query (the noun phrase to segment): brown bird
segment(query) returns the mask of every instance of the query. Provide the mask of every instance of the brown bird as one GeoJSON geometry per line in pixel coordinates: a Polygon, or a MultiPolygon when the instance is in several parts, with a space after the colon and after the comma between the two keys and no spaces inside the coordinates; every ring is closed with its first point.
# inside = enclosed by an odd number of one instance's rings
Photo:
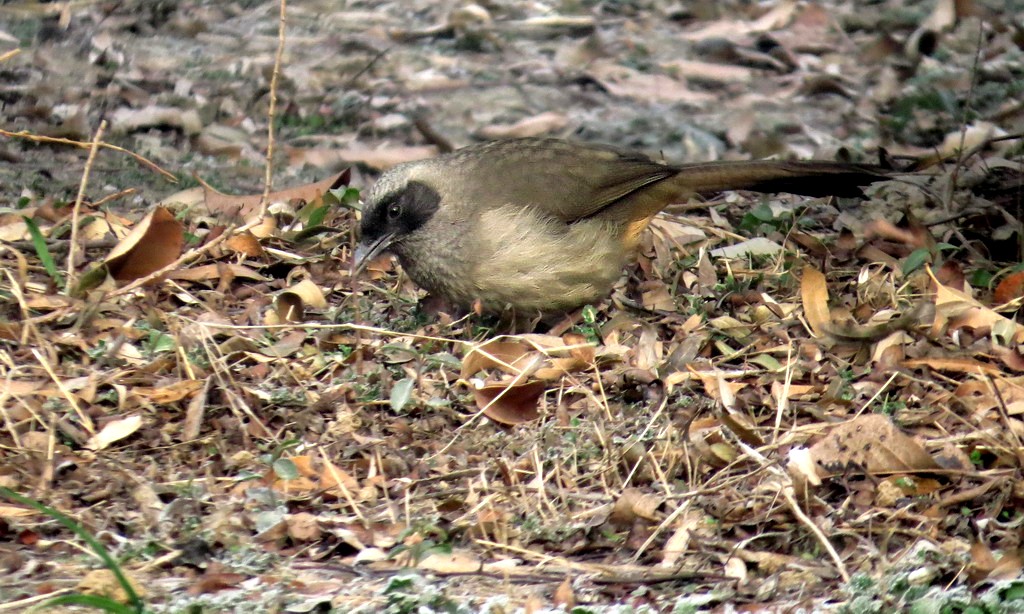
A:
{"type": "Polygon", "coordinates": [[[361,222],[361,238],[353,260],[357,272],[382,252],[392,252],[416,284],[456,305],[468,308],[478,303],[485,311],[498,312],[510,308],[521,315],[567,311],[607,296],[633,255],[641,234],[655,215],[668,205],[697,194],[734,190],[785,192],[811,196],[858,196],[861,186],[888,178],[879,167],[824,161],[728,161],[674,165],[661,164],[641,154],[604,146],[544,138],[525,138],[474,145],[435,158],[398,165],[383,174],[367,195],[361,222]]]}

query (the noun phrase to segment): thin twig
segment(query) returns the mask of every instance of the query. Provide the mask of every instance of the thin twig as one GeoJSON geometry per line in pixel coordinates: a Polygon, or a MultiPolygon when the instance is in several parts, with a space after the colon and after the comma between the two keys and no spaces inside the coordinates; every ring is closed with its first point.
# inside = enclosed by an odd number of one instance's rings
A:
{"type": "Polygon", "coordinates": [[[77,253],[77,244],[80,214],[82,205],[88,185],[90,173],[93,166],[102,136],[107,126],[106,120],[102,120],[93,137],[75,201],[72,210],[70,242],[68,247],[67,268],[65,294],[69,296],[75,286],[75,261],[77,253]]]}
{"type": "Polygon", "coordinates": [[[793,514],[812,532],[832,559],[841,577],[845,583],[849,583],[851,579],[850,575],[841,557],[822,530],[805,514],[794,497],[792,484],[783,487],[781,492],[789,505],[793,514]]]}
{"type": "Polygon", "coordinates": [[[1020,455],[1024,445],[1010,422],[1010,412],[1002,393],[999,388],[995,379],[988,373],[982,373],[981,375],[988,384],[997,403],[996,405],[1000,418],[1004,425],[1006,431],[1015,443],[1014,447],[1018,456],[1018,462],[1022,461],[1020,455]]]}
{"type": "Polygon", "coordinates": [[[379,60],[392,49],[389,47],[380,51],[370,59],[368,63],[365,65],[351,77],[345,85],[343,89],[350,89],[354,88],[356,80],[371,69],[379,60]]]}
{"type": "Polygon", "coordinates": [[[134,194],[138,191],[134,188],[126,188],[117,192],[110,194],[92,202],[93,208],[98,207],[108,202],[134,194]]]}
{"type": "Polygon", "coordinates": [[[849,583],[850,575],[842,559],[825,534],[800,507],[794,495],[795,489],[792,477],[784,470],[780,468],[757,450],[739,440],[736,444],[751,458],[780,480],[781,484],[780,492],[789,505],[794,516],[808,527],[831,558],[844,582],[849,583]]]}
{"type": "Polygon", "coordinates": [[[275,141],[274,136],[274,128],[277,105],[277,95],[280,72],[285,46],[285,36],[287,19],[286,12],[287,0],[279,0],[279,22],[278,43],[269,90],[269,98],[267,136],[268,139],[265,170],[264,187],[258,219],[263,219],[266,214],[273,183],[273,158],[275,141]]]}
{"type": "Polygon", "coordinates": [[[32,606],[44,601],[55,598],[61,595],[72,592],[74,588],[63,588],[50,592],[9,602],[4,604],[0,604],[0,612],[15,612],[20,609],[23,611],[28,611],[28,606],[32,606]]]}
{"type": "MultiPolygon", "coordinates": [[[[69,247],[67,239],[57,239],[47,238],[44,242],[50,252],[55,254],[59,254],[68,251],[69,247]]],[[[82,246],[85,250],[102,249],[109,249],[114,247],[118,244],[118,240],[108,239],[85,242],[82,246]]],[[[27,251],[31,252],[35,250],[35,243],[32,241],[25,240],[23,241],[14,241],[6,242],[5,246],[15,250],[27,251]]]]}
{"type": "Polygon", "coordinates": [[[31,352],[55,384],[61,393],[72,407],[85,429],[91,434],[95,434],[95,427],[90,417],[83,411],[76,398],[66,386],[40,351],[36,348],[32,348],[31,352]]]}
{"type": "Polygon", "coordinates": [[[793,340],[789,339],[787,346],[787,360],[785,372],[784,384],[777,403],[776,417],[772,437],[773,442],[778,441],[784,415],[789,407],[789,398],[792,387],[793,376],[795,371],[796,361],[793,356],[793,340]]]}
{"type": "MultiPolygon", "coordinates": [[[[69,145],[85,149],[91,148],[93,143],[64,138],[50,137],[32,134],[26,131],[12,132],[0,129],[0,136],[6,136],[12,138],[22,138],[31,141],[43,143],[69,145]]],[[[177,177],[171,173],[163,169],[155,163],[136,153],[106,142],[101,142],[97,146],[129,155],[145,166],[155,171],[173,183],[178,183],[177,177]]]]}
{"type": "Polygon", "coordinates": [[[8,400],[12,395],[10,391],[13,383],[15,370],[12,370],[7,373],[4,386],[0,387],[0,416],[3,420],[3,424],[16,447],[21,448],[23,445],[14,421],[8,412],[8,400]]]}
{"type": "MultiPolygon", "coordinates": [[[[314,448],[321,454],[325,468],[335,482],[335,486],[348,503],[351,509],[365,527],[371,526],[348,487],[346,486],[338,468],[330,461],[330,455],[323,450],[323,446],[315,446],[314,448]]],[[[325,488],[324,491],[329,491],[329,488],[325,488]]]]}
{"type": "Polygon", "coordinates": [[[978,81],[982,53],[984,30],[984,21],[978,21],[978,39],[971,74],[971,81],[965,98],[959,145],[957,149],[957,159],[951,172],[946,194],[943,203],[946,210],[950,210],[957,185],[961,167],[966,159],[964,148],[967,130],[967,114],[974,100],[975,91],[978,81]]]}

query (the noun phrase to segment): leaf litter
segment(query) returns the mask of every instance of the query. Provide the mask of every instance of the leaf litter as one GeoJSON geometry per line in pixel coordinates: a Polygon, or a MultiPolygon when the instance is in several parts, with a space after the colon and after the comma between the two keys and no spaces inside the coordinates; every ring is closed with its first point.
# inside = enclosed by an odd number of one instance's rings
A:
{"type": "MultiPolygon", "coordinates": [[[[993,139],[1020,129],[1024,115],[1006,79],[1023,72],[1013,26],[978,2],[940,2],[907,15],[887,5],[876,15],[788,2],[716,17],[670,3],[597,7],[560,19],[498,2],[447,11],[423,1],[413,28],[397,3],[371,2],[327,16],[334,37],[295,35],[286,65],[285,164],[263,219],[257,174],[240,163],[264,140],[266,70],[273,64],[269,12],[215,3],[141,16],[92,6],[72,8],[56,24],[94,50],[85,59],[45,34],[42,16],[3,9],[0,35],[33,24],[35,57],[0,54],[7,75],[0,154],[17,170],[45,161],[46,184],[30,172],[3,176],[0,205],[3,388],[0,483],[58,508],[110,541],[155,608],[195,601],[227,611],[258,595],[267,610],[330,603],[342,611],[380,611],[395,604],[396,575],[416,569],[441,592],[418,588],[422,603],[505,603],[510,610],[617,604],[664,609],[691,597],[709,608],[726,604],[821,608],[866,598],[854,587],[896,580],[911,588],[868,595],[890,606],[917,599],[913,586],[950,586],[984,600],[986,585],[1020,577],[1015,521],[1024,435],[1019,264],[1020,143],[993,139]],[[357,281],[348,274],[357,213],[344,195],[379,169],[448,147],[436,134],[470,143],[471,135],[574,134],[685,160],[691,155],[851,155],[839,143],[915,158],[923,171],[874,188],[858,209],[838,202],[736,195],[667,211],[612,297],[544,333],[508,334],[505,322],[434,311],[386,259],[357,281]],[[76,287],[62,288],[72,197],[85,157],[44,136],[86,140],[100,112],[72,97],[114,77],[112,133],[93,172],[110,173],[83,204],[76,287]],[[159,181],[154,165],[234,186],[178,189],[159,181]],[[169,66],[166,49],[206,49],[210,62],[200,71],[169,66]],[[494,63],[514,48],[527,58],[505,68],[494,63]],[[211,156],[184,164],[190,141],[211,156]],[[492,75],[504,69],[520,82],[510,90],[492,75]],[[245,54],[223,40],[246,31],[245,54]],[[218,62],[234,73],[219,82],[218,62]]],[[[15,604],[78,587],[111,586],[47,518],[0,505],[0,551],[11,579],[0,593],[15,604]]],[[[319,9],[295,2],[289,25],[314,28],[319,9]]]]}

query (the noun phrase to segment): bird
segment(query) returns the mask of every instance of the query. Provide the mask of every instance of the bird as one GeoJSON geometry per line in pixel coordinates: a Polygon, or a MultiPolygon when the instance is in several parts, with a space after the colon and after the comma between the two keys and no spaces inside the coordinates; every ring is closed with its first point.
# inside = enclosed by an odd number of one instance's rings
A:
{"type": "Polygon", "coordinates": [[[529,137],[474,144],[436,157],[399,164],[385,171],[367,193],[360,222],[360,238],[353,255],[353,276],[357,276],[369,262],[385,252],[396,255],[404,271],[421,288],[459,308],[484,312],[528,315],[565,313],[608,296],[638,247],[643,232],[662,208],[692,196],[730,190],[791,193],[809,196],[860,196],[862,186],[889,178],[882,167],[820,160],[717,161],[671,165],[637,152],[612,146],[543,137],[529,137]]]}

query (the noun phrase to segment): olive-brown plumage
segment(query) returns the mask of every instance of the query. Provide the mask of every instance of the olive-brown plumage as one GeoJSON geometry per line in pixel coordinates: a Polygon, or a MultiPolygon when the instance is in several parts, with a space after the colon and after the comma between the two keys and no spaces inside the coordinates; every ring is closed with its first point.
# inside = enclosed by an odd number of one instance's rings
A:
{"type": "Polygon", "coordinates": [[[465,308],[477,303],[490,312],[513,308],[519,314],[565,311],[606,297],[632,256],[642,231],[660,210],[691,195],[731,190],[846,196],[860,195],[860,186],[887,178],[879,168],[826,161],[768,161],[696,163],[677,166],[662,164],[640,154],[603,146],[548,139],[530,138],[500,141],[467,147],[435,158],[402,164],[385,172],[367,195],[361,226],[361,240],[355,257],[359,266],[384,251],[394,253],[412,279],[423,288],[465,308]]]}

